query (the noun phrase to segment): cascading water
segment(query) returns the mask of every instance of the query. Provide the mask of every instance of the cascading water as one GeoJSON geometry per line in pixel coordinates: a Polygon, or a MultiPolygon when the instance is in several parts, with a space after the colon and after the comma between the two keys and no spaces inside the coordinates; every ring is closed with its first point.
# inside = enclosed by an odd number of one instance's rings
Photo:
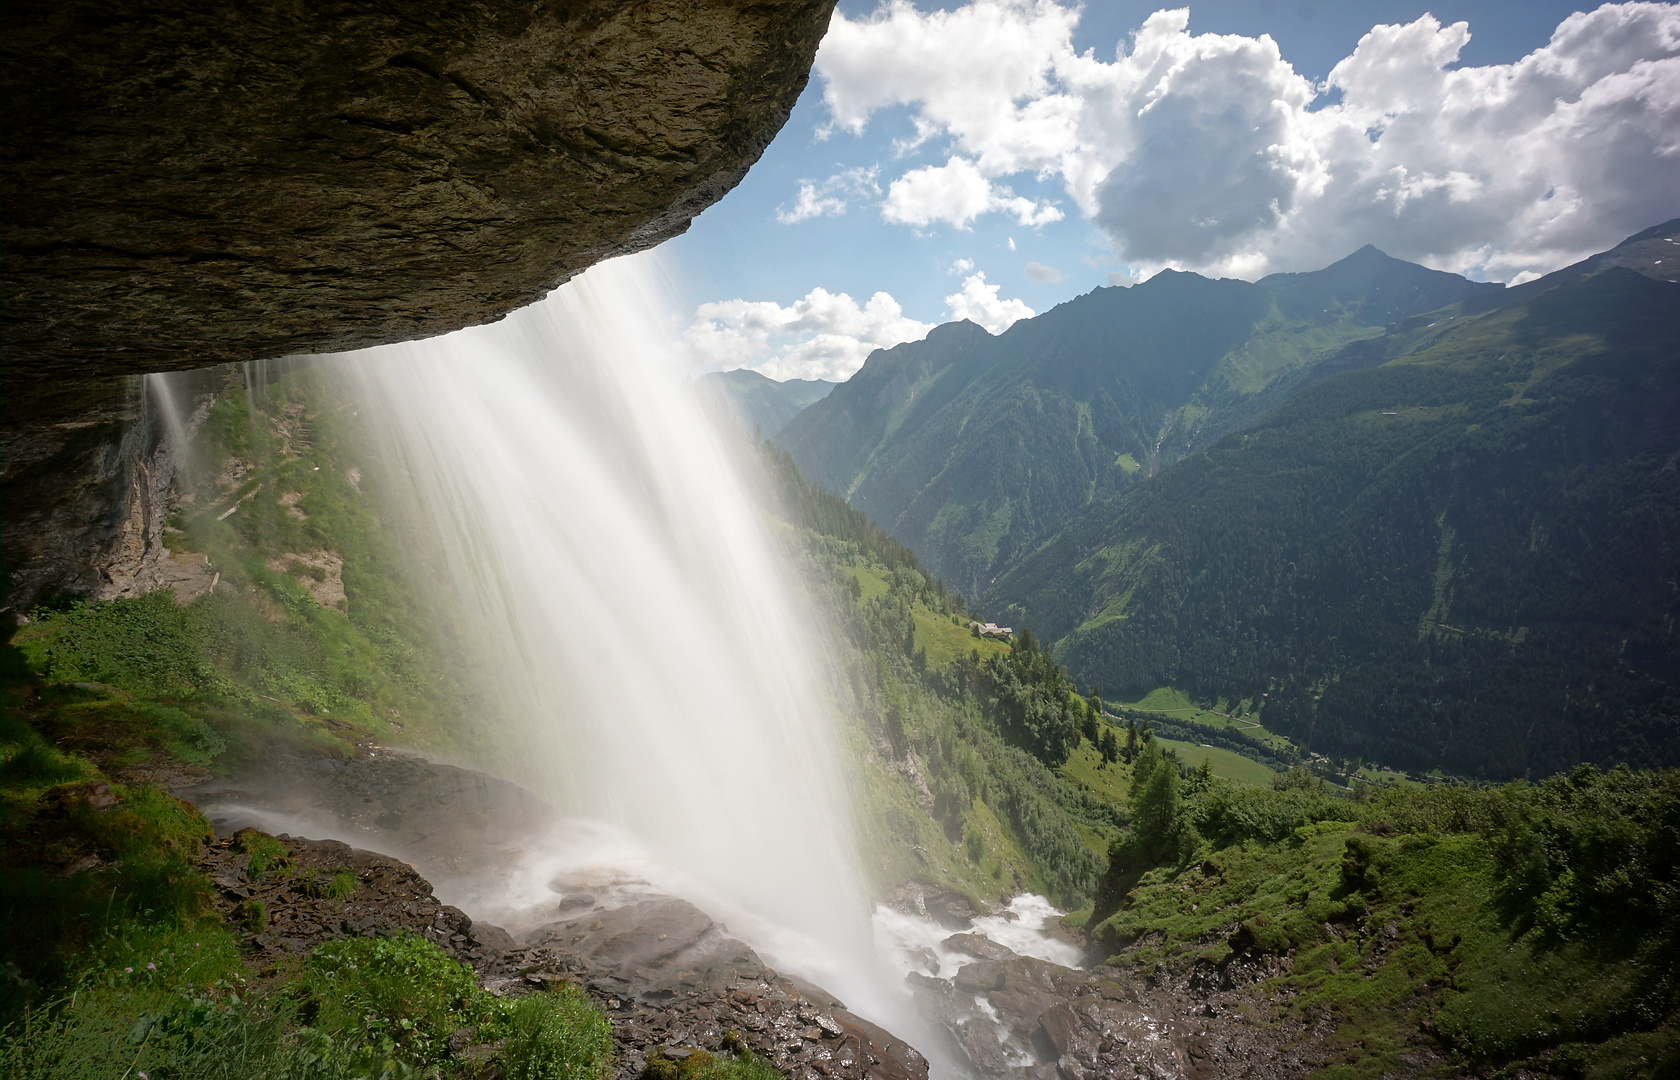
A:
{"type": "Polygon", "coordinates": [[[359,352],[340,368],[357,386],[393,471],[403,475],[465,611],[462,638],[477,645],[469,658],[503,757],[494,767],[540,794],[569,817],[576,858],[623,862],[722,914],[749,913],[783,941],[821,942],[831,956],[870,956],[868,906],[856,853],[846,775],[815,655],[822,636],[801,611],[782,555],[736,459],[675,366],[655,261],[642,255],[603,265],[500,323],[431,340],[359,352]]]}

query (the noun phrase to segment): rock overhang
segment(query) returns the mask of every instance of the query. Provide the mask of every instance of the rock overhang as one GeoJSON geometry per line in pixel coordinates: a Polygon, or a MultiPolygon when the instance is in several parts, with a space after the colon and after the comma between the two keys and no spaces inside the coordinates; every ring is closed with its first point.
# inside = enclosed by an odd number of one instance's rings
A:
{"type": "Polygon", "coordinates": [[[501,318],[602,259],[643,249],[677,233],[736,184],[783,124],[804,85],[835,0],[391,0],[375,5],[339,0],[242,5],[230,0],[22,0],[10,7],[0,49],[8,123],[1,134],[5,371],[8,383],[143,373],[411,340],[501,318]]]}

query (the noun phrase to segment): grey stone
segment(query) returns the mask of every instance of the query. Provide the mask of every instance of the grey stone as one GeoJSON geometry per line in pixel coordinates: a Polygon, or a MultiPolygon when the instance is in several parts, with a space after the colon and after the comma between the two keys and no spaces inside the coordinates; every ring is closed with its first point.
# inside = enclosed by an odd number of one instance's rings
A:
{"type": "Polygon", "coordinates": [[[372,6],[347,0],[290,0],[252,5],[229,0],[173,0],[163,9],[133,0],[14,0],[0,48],[9,120],[0,132],[0,213],[7,240],[4,279],[8,379],[26,380],[175,369],[420,338],[503,317],[601,259],[647,247],[686,229],[689,220],[733,187],[780,128],[804,85],[835,0],[578,0],[546,5],[497,0],[399,0],[372,6]]]}

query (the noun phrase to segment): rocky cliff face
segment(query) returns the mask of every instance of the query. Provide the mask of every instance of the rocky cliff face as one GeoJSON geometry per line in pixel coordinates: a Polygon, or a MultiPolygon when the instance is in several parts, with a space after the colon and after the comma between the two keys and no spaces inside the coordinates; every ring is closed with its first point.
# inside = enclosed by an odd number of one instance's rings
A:
{"type": "Polygon", "coordinates": [[[163,527],[169,512],[181,441],[191,437],[210,398],[209,379],[194,377],[181,391],[190,395],[185,412],[166,413],[139,378],[46,381],[9,387],[3,435],[6,451],[0,475],[4,514],[0,519],[0,550],[4,551],[7,608],[20,613],[53,593],[68,593],[100,600],[141,594],[169,586],[187,600],[212,586],[215,572],[198,555],[178,559],[164,544],[163,527]],[[179,417],[178,427],[168,422],[170,414],[179,417]]]}
{"type": "Polygon", "coordinates": [[[6,239],[4,324],[8,380],[157,371],[303,352],[342,350],[432,335],[502,317],[599,260],[646,247],[677,233],[739,180],[783,123],[803,85],[835,0],[398,0],[372,5],[340,0],[292,0],[252,5],[223,0],[23,0],[9,7],[0,52],[5,117],[0,194],[6,239]]]}
{"type": "Polygon", "coordinates": [[[61,589],[102,598],[179,583],[159,538],[172,472],[169,433],[147,409],[137,374],[423,338],[502,317],[604,258],[643,249],[679,232],[742,177],[783,123],[803,86],[835,0],[397,0],[371,5],[339,0],[238,4],[230,0],[21,0],[9,7],[0,46],[0,226],[5,230],[2,508],[7,604],[16,610],[61,589]]]}

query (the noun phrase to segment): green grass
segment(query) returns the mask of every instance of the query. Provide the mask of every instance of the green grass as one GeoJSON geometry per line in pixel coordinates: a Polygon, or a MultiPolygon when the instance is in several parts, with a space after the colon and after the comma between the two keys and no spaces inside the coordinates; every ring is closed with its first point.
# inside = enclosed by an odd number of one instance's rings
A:
{"type": "Polygon", "coordinates": [[[417,936],[343,939],[316,947],[295,981],[255,990],[226,931],[174,932],[117,938],[84,968],[64,998],[37,1004],[0,1030],[0,1074],[20,1080],[147,1075],[174,1080],[243,1080],[248,1077],[290,1077],[312,1080],[421,1076],[465,1080],[492,1065],[510,1080],[605,1080],[613,1057],[610,1024],[579,989],[569,985],[511,1000],[498,999],[478,988],[471,971],[417,936]],[[467,1027],[489,1060],[469,1060],[450,1045],[450,1036],[467,1027]]]}
{"type": "Polygon", "coordinates": [[[1271,746],[1282,748],[1292,745],[1286,737],[1267,731],[1259,722],[1259,702],[1239,701],[1232,704],[1221,699],[1209,707],[1198,705],[1184,692],[1172,687],[1159,687],[1136,701],[1124,702],[1114,701],[1108,702],[1109,707],[1143,713],[1159,713],[1172,719],[1231,729],[1271,746]]]}
{"type": "Polygon", "coordinates": [[[245,829],[236,834],[235,845],[239,851],[248,855],[249,859],[244,873],[247,880],[259,881],[269,869],[280,869],[289,857],[287,850],[278,840],[266,834],[249,829],[245,829]]]}
{"type": "Polygon", "coordinates": [[[1205,760],[1210,763],[1213,775],[1224,778],[1250,784],[1269,785],[1277,775],[1273,770],[1233,751],[1162,738],[1158,740],[1162,745],[1173,749],[1186,764],[1197,767],[1205,760]]]}
{"type": "Polygon", "coordinates": [[[461,650],[440,594],[406,569],[427,556],[397,545],[397,514],[386,501],[378,457],[362,445],[354,397],[321,370],[307,369],[287,375],[254,398],[241,387],[229,387],[213,405],[177,483],[183,500],[165,531],[171,552],[203,553],[220,576],[217,588],[185,605],[170,593],[36,611],[14,638],[32,672],[67,696],[55,714],[64,728],[84,728],[88,741],[119,747],[133,765],[161,756],[229,771],[291,749],[317,756],[343,756],[360,740],[462,754],[488,736],[467,722],[449,659],[461,650]],[[277,569],[273,562],[287,553],[327,552],[342,559],[343,604],[325,604],[310,593],[327,572],[292,561],[277,569]],[[241,462],[245,474],[225,488],[219,478],[227,461],[241,462]]]}
{"type": "MultiPolygon", "coordinates": [[[[1098,750],[1088,741],[1082,741],[1059,771],[1063,779],[1103,800],[1123,808],[1127,805],[1132,774],[1132,767],[1120,761],[1105,764],[1098,750]]],[[[1106,851],[1106,845],[1100,850],[1106,851]]]]}
{"type": "MultiPolygon", "coordinates": [[[[959,618],[954,623],[951,616],[942,615],[918,601],[911,605],[911,615],[914,620],[918,645],[926,649],[930,666],[941,666],[976,651],[982,658],[1008,653],[1009,645],[995,638],[982,638],[972,632],[967,619],[959,618]]],[[[890,571],[875,565],[860,566],[855,564],[842,567],[842,572],[858,581],[861,589],[860,599],[865,602],[886,596],[890,588],[890,571]]]]}
{"type": "Polygon", "coordinates": [[[662,1050],[649,1059],[642,1075],[643,1080],[779,1080],[779,1075],[774,1068],[755,1056],[737,1039],[738,1049],[732,1057],[715,1056],[702,1051],[697,1051],[680,1058],[667,1057],[662,1050]]]}

